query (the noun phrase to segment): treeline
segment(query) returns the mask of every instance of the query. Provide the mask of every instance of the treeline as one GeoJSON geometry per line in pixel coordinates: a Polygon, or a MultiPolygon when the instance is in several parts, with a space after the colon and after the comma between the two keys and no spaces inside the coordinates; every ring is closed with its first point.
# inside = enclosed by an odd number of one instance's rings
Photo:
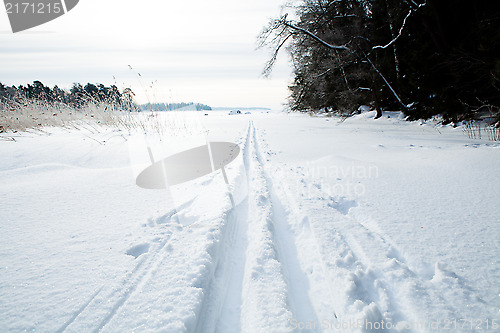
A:
{"type": "Polygon", "coordinates": [[[114,84],[108,87],[101,84],[96,84],[88,83],[84,86],[75,82],[69,91],[59,88],[57,85],[52,88],[45,86],[41,81],[34,81],[33,84],[22,85],[18,86],[6,86],[0,82],[0,100],[6,105],[24,105],[31,102],[39,102],[51,105],[63,104],[71,107],[77,109],[83,108],[90,103],[104,103],[128,111],[138,111],[138,106],[133,102],[134,93],[130,88],[126,88],[121,92],[114,84]]]}
{"type": "Polygon", "coordinates": [[[293,8],[296,19],[292,20],[286,15],[271,21],[260,36],[261,46],[270,46],[273,50],[273,55],[265,70],[266,74],[270,71],[280,49],[288,45],[294,68],[294,80],[290,88],[290,109],[298,111],[323,110],[327,112],[353,113],[362,105],[370,105],[377,110],[378,117],[383,110],[403,110],[409,119],[428,118],[435,115],[443,115],[446,122],[489,116],[500,120],[500,10],[498,1],[484,0],[469,1],[456,0],[305,0],[293,8]]]}
{"type": "Polygon", "coordinates": [[[141,109],[144,111],[150,110],[155,111],[170,111],[186,109],[195,109],[196,111],[209,110],[213,110],[210,106],[198,103],[191,102],[187,103],[181,102],[183,103],[150,103],[141,105],[141,109]]]}

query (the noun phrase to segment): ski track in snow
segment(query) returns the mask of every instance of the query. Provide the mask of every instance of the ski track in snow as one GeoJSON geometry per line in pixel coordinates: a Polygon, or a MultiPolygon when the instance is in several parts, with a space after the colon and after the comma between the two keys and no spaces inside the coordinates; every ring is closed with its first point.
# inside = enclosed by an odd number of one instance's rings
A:
{"type": "MultiPolygon", "coordinates": [[[[137,330],[148,330],[147,318],[135,319],[129,317],[139,305],[146,307],[143,314],[157,310],[168,315],[157,320],[155,329],[171,332],[300,332],[335,331],[332,326],[334,322],[363,320],[374,323],[383,321],[392,323],[421,322],[434,318],[466,318],[467,314],[459,313],[457,309],[467,308],[467,303],[481,303],[480,297],[455,274],[437,263],[432,274],[425,276],[412,269],[401,252],[370,218],[356,208],[361,204],[354,198],[332,198],[317,184],[308,183],[303,168],[298,166],[293,172],[303,187],[293,188],[275,176],[260,149],[267,146],[251,121],[243,138],[242,161],[235,182],[237,186],[246,181],[247,197],[232,209],[216,212],[217,217],[209,217],[197,226],[185,228],[171,223],[176,215],[196,207],[194,199],[159,218],[150,220],[147,226],[160,229],[160,234],[155,243],[139,243],[126,253],[137,258],[135,268],[120,280],[99,288],[56,332],[137,330]],[[457,306],[451,303],[458,293],[463,295],[464,303],[457,306]],[[120,323],[124,317],[132,320],[133,328],[120,323]],[[184,253],[180,245],[194,248],[193,253],[184,253]],[[172,273],[183,272],[182,279],[172,273]],[[152,294],[160,288],[162,295],[152,294]],[[155,299],[146,306],[152,295],[155,299]]],[[[425,328],[417,330],[398,328],[395,332],[426,332],[425,328]]],[[[210,188],[215,175],[201,185],[210,188]]],[[[342,331],[364,332],[371,330],[354,328],[342,331]]]]}
{"type": "MultiPolygon", "coordinates": [[[[290,216],[295,215],[298,222],[293,227],[296,231],[295,235],[310,246],[314,244],[321,252],[321,258],[317,261],[325,269],[322,273],[329,283],[314,285],[325,293],[330,290],[334,301],[331,307],[321,304],[323,311],[318,310],[319,323],[334,316],[335,320],[347,322],[359,320],[372,323],[390,322],[400,326],[385,331],[412,332],[432,332],[431,328],[425,326],[432,320],[443,322],[443,318],[456,318],[473,317],[457,310],[472,307],[471,304],[485,303],[472,288],[456,274],[437,263],[432,273],[424,275],[411,269],[406,259],[391,241],[388,236],[383,234],[369,216],[351,214],[351,209],[358,206],[357,201],[344,198],[332,198],[317,184],[309,184],[301,167],[296,172],[299,182],[280,182],[280,196],[286,198],[290,216]],[[286,188],[287,184],[303,183],[303,188],[286,188]],[[461,295],[462,303],[456,305],[457,295],[461,295]],[[413,324],[424,326],[412,329],[413,324]]],[[[323,327],[332,330],[331,322],[327,322],[323,327]]],[[[351,331],[369,331],[371,330],[358,328],[351,331]]],[[[310,280],[315,281],[311,274],[310,280]]],[[[310,293],[315,292],[312,287],[310,293]]]]}
{"type": "MultiPolygon", "coordinates": [[[[195,330],[195,332],[213,332],[219,324],[226,327],[222,329],[238,331],[241,327],[240,320],[242,302],[241,295],[244,267],[246,260],[248,220],[248,198],[246,198],[231,211],[228,217],[228,223],[225,232],[222,236],[219,255],[214,259],[215,263],[215,271],[208,283],[195,330]]],[[[249,139],[248,133],[242,151],[244,162],[242,168],[245,173],[245,179],[240,179],[240,182],[246,180],[248,176],[248,169],[246,169],[248,158],[249,139]]]]}
{"type": "Polygon", "coordinates": [[[109,323],[117,312],[127,301],[134,293],[138,289],[149,281],[154,275],[157,268],[162,259],[163,254],[162,251],[166,246],[171,235],[171,233],[165,236],[154,248],[148,255],[138,259],[139,260],[134,269],[126,275],[118,286],[113,285],[101,287],[95,295],[72,317],[70,321],[64,324],[57,332],[62,332],[66,330],[71,331],[79,331],[88,329],[88,323],[99,323],[91,330],[94,332],[99,332],[109,323]],[[85,325],[80,328],[79,323],[85,325]]]}
{"type": "Polygon", "coordinates": [[[297,217],[286,209],[290,204],[281,202],[274,190],[273,179],[265,172],[265,163],[259,148],[256,127],[251,123],[248,128],[246,141],[243,148],[243,160],[250,191],[247,199],[236,208],[230,222],[230,236],[225,239],[224,250],[212,281],[207,296],[197,327],[197,332],[214,332],[297,331],[299,323],[319,323],[318,313],[331,319],[335,318],[333,285],[330,280],[313,232],[305,219],[300,221],[304,229],[300,234],[300,240],[291,228],[297,217]]]}

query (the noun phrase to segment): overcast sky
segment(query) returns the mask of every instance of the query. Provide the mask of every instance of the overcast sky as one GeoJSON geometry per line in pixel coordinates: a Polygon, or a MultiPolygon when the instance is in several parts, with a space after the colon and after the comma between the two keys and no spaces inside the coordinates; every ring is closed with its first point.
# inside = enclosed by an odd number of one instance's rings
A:
{"type": "Polygon", "coordinates": [[[61,87],[70,88],[73,82],[115,84],[120,88],[131,87],[137,95],[138,102],[170,102],[193,101],[215,106],[263,106],[278,109],[286,102],[287,88],[291,75],[287,56],[284,52],[270,79],[261,78],[261,73],[269,54],[269,50],[256,50],[256,37],[270,18],[278,16],[284,0],[192,0],[188,1],[168,0],[81,0],[75,8],[62,17],[24,32],[12,34],[5,9],[0,14],[0,81],[7,85],[27,84],[37,79],[50,86],[57,84],[61,87]]]}

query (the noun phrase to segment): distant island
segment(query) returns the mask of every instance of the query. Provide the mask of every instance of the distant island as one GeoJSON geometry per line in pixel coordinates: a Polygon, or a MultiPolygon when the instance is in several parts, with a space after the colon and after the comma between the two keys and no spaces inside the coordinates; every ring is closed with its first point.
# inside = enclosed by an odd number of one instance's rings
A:
{"type": "Polygon", "coordinates": [[[262,107],[212,107],[204,104],[191,102],[187,103],[184,102],[180,103],[149,103],[138,105],[142,111],[229,111],[233,110],[248,111],[263,110],[268,111],[272,110],[270,108],[262,107]]]}
{"type": "Polygon", "coordinates": [[[212,110],[217,110],[221,111],[230,110],[243,110],[247,111],[254,110],[267,110],[267,111],[271,110],[270,108],[262,107],[213,107],[212,110]]]}
{"type": "Polygon", "coordinates": [[[181,103],[153,103],[141,104],[140,107],[142,111],[198,111],[213,110],[210,106],[199,103],[189,102],[187,103],[183,102],[181,103]]]}

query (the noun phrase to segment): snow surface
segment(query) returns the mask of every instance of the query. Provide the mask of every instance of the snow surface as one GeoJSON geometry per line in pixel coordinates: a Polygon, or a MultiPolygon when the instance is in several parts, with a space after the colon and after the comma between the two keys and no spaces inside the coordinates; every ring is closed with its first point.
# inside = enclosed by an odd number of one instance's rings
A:
{"type": "Polygon", "coordinates": [[[208,117],[186,116],[171,136],[139,135],[102,128],[98,131],[46,129],[47,133],[16,133],[15,142],[0,140],[0,332],[322,332],[468,332],[481,329],[486,332],[499,332],[500,319],[500,144],[467,138],[459,128],[404,121],[397,112],[376,120],[372,111],[346,120],[281,113],[256,113],[232,117],[225,112],[211,112],[208,117]],[[135,185],[135,177],[148,163],[147,145],[151,147],[156,159],[203,143],[207,138],[197,134],[208,132],[208,140],[236,142],[243,151],[227,168],[230,186],[225,185],[220,171],[165,191],[145,190],[135,185]],[[233,208],[227,191],[233,194],[236,204],[233,208]]]}

